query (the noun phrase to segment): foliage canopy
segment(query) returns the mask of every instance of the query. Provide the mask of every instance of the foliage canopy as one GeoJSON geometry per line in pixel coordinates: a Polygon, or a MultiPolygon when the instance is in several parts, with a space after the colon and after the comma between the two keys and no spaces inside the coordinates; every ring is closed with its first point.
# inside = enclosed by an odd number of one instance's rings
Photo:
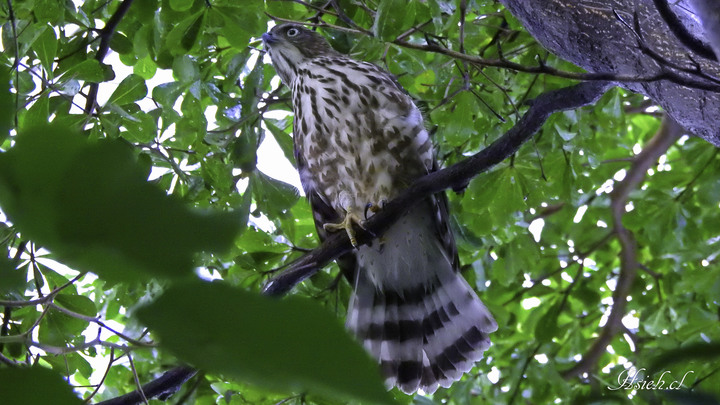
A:
{"type": "Polygon", "coordinates": [[[4,398],[23,398],[23,403],[80,403],[80,397],[92,402],[119,397],[183,361],[203,369],[174,396],[189,403],[334,403],[351,399],[372,403],[547,403],[559,401],[618,403],[711,399],[719,393],[720,303],[718,151],[695,137],[673,138],[658,151],[667,123],[650,100],[615,87],[592,106],[553,115],[534,138],[510,158],[474,179],[461,193],[449,192],[454,227],[464,274],[500,324],[485,359],[461,381],[428,397],[385,392],[371,360],[341,329],[350,289],[333,264],[297,286],[288,299],[276,300],[258,295],[269,276],[318,245],[310,208],[295,187],[258,169],[293,160],[289,93],[263,59],[259,37],[273,17],[315,23],[337,50],[380,65],[392,72],[423,109],[443,166],[451,165],[484,148],[514,126],[537,95],[576,83],[566,78],[477,65],[414,46],[419,43],[528,66],[541,64],[572,73],[581,70],[545,51],[502,6],[492,1],[398,0],[360,1],[102,0],[77,1],[11,0],[2,5],[2,53],[0,57],[0,260],[0,382],[4,398]],[[619,388],[630,366],[643,370],[636,380],[684,381],[682,391],[619,388]],[[611,315],[615,296],[625,302],[623,313],[611,315]],[[594,350],[592,344],[607,333],[607,349],[594,350]],[[272,143],[280,146],[271,157],[263,154],[272,143]],[[578,371],[577,365],[595,355],[590,365],[578,371]]]}

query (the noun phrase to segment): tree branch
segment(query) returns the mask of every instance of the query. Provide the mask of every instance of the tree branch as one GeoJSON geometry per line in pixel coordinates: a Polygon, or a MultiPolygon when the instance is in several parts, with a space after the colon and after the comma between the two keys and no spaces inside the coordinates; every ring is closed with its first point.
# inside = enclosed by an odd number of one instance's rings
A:
{"type": "Polygon", "coordinates": [[[694,36],[683,24],[675,13],[671,9],[668,0],[653,0],[655,7],[662,18],[680,42],[691,51],[709,60],[718,61],[717,57],[709,44],[694,36]]]}
{"type": "MultiPolygon", "coordinates": [[[[697,69],[686,69],[682,72],[701,78],[696,79],[682,75],[675,71],[665,68],[656,73],[642,76],[621,74],[613,72],[598,72],[578,73],[561,70],[542,64],[535,66],[528,66],[502,58],[496,59],[489,59],[478,56],[463,53],[432,43],[425,44],[412,42],[397,38],[390,43],[406,48],[440,54],[462,61],[483,67],[492,67],[508,69],[519,72],[534,74],[543,74],[575,80],[596,81],[611,81],[621,83],[647,83],[661,81],[667,81],[690,88],[714,92],[720,92],[720,84],[716,83],[701,71],[697,69]]],[[[355,34],[373,36],[365,30],[361,31],[356,29],[339,26],[322,21],[318,23],[311,23],[277,17],[266,13],[271,19],[282,22],[287,22],[325,28],[355,34]]],[[[661,67],[665,67],[661,62],[661,67]]]]}
{"type": "MultiPolygon", "coordinates": [[[[595,102],[611,85],[606,82],[588,82],[545,93],[529,103],[530,107],[513,128],[489,146],[473,156],[445,169],[429,174],[419,179],[408,189],[399,196],[386,204],[381,211],[371,217],[364,225],[369,232],[358,235],[358,243],[367,243],[372,239],[368,234],[381,235],[406,211],[423,198],[449,188],[458,189],[463,188],[472,178],[499,163],[517,151],[521,145],[532,137],[552,113],[581,107],[595,102]]],[[[269,281],[263,290],[264,295],[284,295],[297,284],[314,274],[328,263],[352,248],[345,233],[339,232],[329,236],[321,246],[290,264],[286,270],[269,281]]]]}
{"type": "MultiPolygon", "coordinates": [[[[110,42],[118,25],[132,4],[134,0],[124,0],[118,7],[114,14],[110,18],[105,26],[100,32],[99,37],[101,38],[95,58],[98,62],[102,63],[109,50],[110,42]]],[[[99,87],[99,83],[91,83],[85,105],[84,113],[88,115],[92,114],[97,104],[97,95],[99,87]]]]}
{"type": "Polygon", "coordinates": [[[119,397],[97,403],[96,405],[132,405],[142,403],[144,398],[148,399],[158,397],[165,398],[174,393],[186,382],[196,374],[197,370],[184,366],[180,366],[169,370],[160,377],[142,386],[142,392],[137,390],[119,397]]]}
{"type": "Polygon", "coordinates": [[[637,260],[637,245],[633,234],[623,226],[622,219],[630,192],[640,186],[644,180],[648,170],[677,140],[682,135],[683,130],[676,122],[666,115],[658,132],[648,143],[644,149],[637,155],[625,178],[616,186],[611,194],[611,208],[614,226],[614,233],[621,245],[620,266],[620,272],[612,298],[613,302],[611,311],[600,335],[588,351],[576,365],[562,373],[563,378],[568,379],[591,371],[605,352],[608,345],[617,333],[623,329],[622,318],[624,317],[627,300],[633,282],[640,266],[637,260]]]}
{"type": "Polygon", "coordinates": [[[714,51],[714,54],[718,57],[720,57],[720,8],[718,8],[716,0],[689,0],[694,7],[696,12],[702,23],[707,41],[714,51]]]}

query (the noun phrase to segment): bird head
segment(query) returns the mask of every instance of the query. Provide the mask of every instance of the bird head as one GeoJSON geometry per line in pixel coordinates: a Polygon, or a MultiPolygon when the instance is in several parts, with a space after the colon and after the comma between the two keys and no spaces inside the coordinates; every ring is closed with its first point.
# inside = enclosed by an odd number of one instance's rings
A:
{"type": "Polygon", "coordinates": [[[320,34],[305,28],[298,24],[291,23],[287,23],[273,27],[269,32],[262,34],[262,39],[265,47],[279,76],[286,85],[290,85],[296,74],[296,70],[299,65],[314,58],[332,55],[336,55],[337,53],[320,34]]]}

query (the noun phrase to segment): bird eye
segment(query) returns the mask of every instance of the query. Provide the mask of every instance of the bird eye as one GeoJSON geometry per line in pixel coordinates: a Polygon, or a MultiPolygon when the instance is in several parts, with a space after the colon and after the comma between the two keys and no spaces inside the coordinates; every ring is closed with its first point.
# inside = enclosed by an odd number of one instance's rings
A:
{"type": "Polygon", "coordinates": [[[288,37],[292,37],[296,36],[299,32],[300,31],[296,28],[291,28],[287,30],[286,34],[288,37]]]}

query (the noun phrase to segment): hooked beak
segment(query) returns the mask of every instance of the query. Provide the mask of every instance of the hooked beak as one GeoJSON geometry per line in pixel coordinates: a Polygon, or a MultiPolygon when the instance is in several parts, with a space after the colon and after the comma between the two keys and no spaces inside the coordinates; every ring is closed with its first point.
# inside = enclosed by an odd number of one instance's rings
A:
{"type": "Polygon", "coordinates": [[[262,35],[262,39],[265,45],[270,45],[277,41],[277,38],[274,37],[273,34],[269,33],[263,33],[262,35]]]}

